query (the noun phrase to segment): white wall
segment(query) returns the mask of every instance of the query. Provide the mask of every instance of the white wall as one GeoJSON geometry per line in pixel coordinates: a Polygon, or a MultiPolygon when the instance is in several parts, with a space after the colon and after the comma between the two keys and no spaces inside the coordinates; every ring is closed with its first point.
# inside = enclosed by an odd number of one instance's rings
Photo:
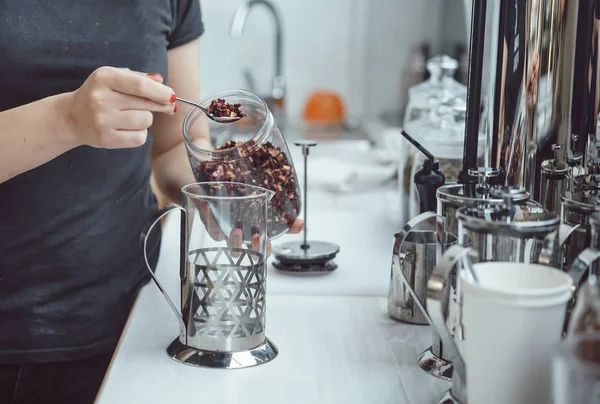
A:
{"type": "MultiPolygon", "coordinates": [[[[284,25],[284,74],[287,80],[287,115],[293,122],[300,119],[305,101],[311,92],[318,89],[328,89],[338,92],[343,98],[349,115],[356,118],[379,108],[398,108],[403,104],[402,72],[412,46],[425,40],[436,42],[440,32],[440,20],[443,0],[273,0],[280,10],[284,25]]],[[[206,31],[202,39],[201,80],[203,96],[224,88],[245,87],[242,71],[246,67],[252,71],[260,93],[270,90],[274,67],[273,40],[274,25],[267,11],[261,7],[254,9],[249,16],[243,38],[235,40],[229,36],[230,23],[235,10],[244,0],[201,0],[206,31]]]]}
{"type": "Polygon", "coordinates": [[[436,52],[435,46],[440,42],[441,22],[441,16],[444,0],[377,0],[369,2],[368,12],[366,16],[368,27],[368,40],[365,81],[367,90],[366,97],[369,101],[366,111],[371,115],[383,110],[388,111],[398,109],[402,107],[407,96],[404,71],[411,58],[411,52],[415,46],[424,42],[432,45],[431,52],[436,52]]]}

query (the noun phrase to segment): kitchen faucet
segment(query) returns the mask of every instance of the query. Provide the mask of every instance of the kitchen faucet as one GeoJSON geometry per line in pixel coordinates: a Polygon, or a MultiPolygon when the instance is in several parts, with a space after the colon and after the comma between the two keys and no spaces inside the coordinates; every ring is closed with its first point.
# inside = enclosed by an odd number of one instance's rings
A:
{"type": "MultiPolygon", "coordinates": [[[[234,38],[241,38],[246,22],[249,13],[254,6],[261,5],[265,6],[273,16],[275,24],[275,67],[271,93],[265,100],[278,120],[283,120],[284,111],[285,81],[282,72],[282,22],[278,11],[272,2],[268,0],[250,0],[238,7],[232,20],[230,35],[234,38]]],[[[252,85],[253,81],[247,69],[244,73],[249,84],[252,85]]]]}

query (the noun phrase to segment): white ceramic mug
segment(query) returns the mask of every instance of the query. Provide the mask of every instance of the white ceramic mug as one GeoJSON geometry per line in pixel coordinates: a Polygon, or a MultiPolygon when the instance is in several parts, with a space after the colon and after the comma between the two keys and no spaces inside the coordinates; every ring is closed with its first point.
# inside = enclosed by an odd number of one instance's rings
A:
{"type": "Polygon", "coordinates": [[[473,404],[516,404],[549,403],[552,395],[551,371],[553,354],[561,339],[567,303],[572,297],[573,282],[571,276],[554,268],[538,264],[498,262],[471,263],[469,257],[475,251],[461,246],[454,246],[447,250],[428,282],[428,294],[427,305],[430,316],[443,339],[451,339],[445,345],[452,345],[455,351],[452,360],[458,383],[454,380],[452,394],[458,402],[473,404]],[[462,311],[462,328],[464,339],[461,344],[460,353],[444,324],[441,306],[437,303],[439,292],[444,290],[449,280],[448,275],[457,261],[461,261],[459,289],[461,298],[459,306],[462,311]]]}

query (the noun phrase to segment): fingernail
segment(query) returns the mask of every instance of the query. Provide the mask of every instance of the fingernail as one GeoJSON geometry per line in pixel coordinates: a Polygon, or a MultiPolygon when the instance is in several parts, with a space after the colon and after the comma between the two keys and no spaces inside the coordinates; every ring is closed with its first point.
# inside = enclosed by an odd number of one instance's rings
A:
{"type": "Polygon", "coordinates": [[[149,73],[148,76],[151,77],[159,77],[162,81],[163,77],[160,73],[149,73]]]}
{"type": "Polygon", "coordinates": [[[173,113],[176,113],[178,108],[178,106],[175,102],[174,104],[173,113]]]}
{"type": "Polygon", "coordinates": [[[170,102],[173,103],[176,101],[176,95],[177,94],[173,93],[170,99],[170,102]]]}

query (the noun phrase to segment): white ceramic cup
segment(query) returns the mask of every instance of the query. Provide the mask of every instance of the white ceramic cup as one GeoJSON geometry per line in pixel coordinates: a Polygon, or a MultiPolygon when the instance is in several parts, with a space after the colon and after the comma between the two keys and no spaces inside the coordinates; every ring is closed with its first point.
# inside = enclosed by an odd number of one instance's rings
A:
{"type": "Polygon", "coordinates": [[[550,267],[536,264],[497,262],[485,262],[472,265],[479,282],[473,284],[461,270],[462,306],[464,339],[461,349],[466,365],[467,400],[469,404],[545,404],[551,402],[552,390],[552,357],[561,339],[567,302],[572,296],[572,280],[569,275],[550,267]]]}

